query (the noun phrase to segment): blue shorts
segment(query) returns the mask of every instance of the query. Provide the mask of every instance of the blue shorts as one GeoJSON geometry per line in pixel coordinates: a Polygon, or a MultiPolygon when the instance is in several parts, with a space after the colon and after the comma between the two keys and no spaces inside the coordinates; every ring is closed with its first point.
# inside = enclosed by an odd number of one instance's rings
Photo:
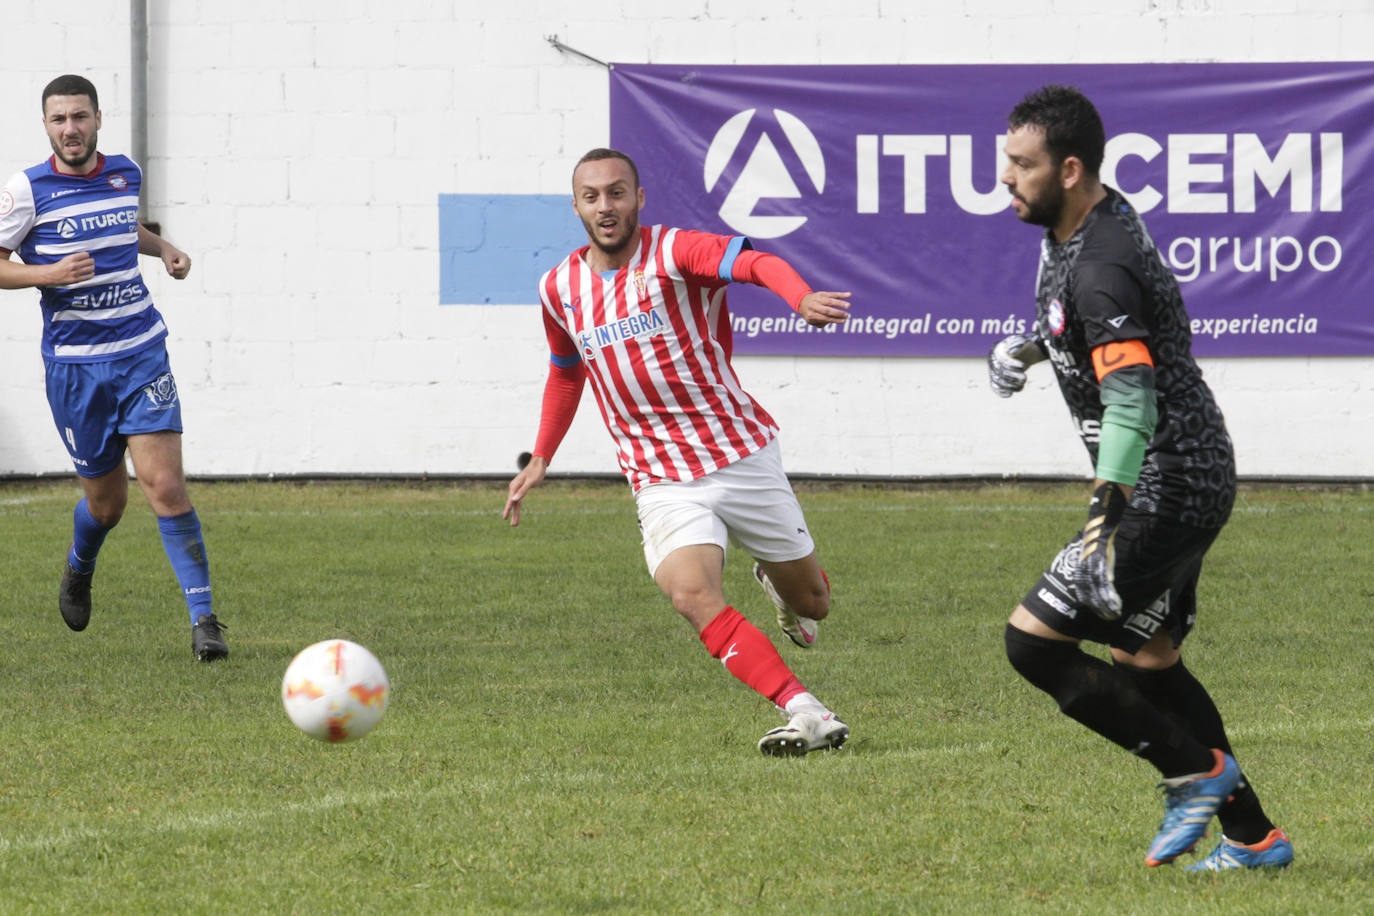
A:
{"type": "Polygon", "coordinates": [[[45,362],[47,395],[54,420],[79,476],[91,478],[104,476],[122,463],[128,435],[167,431],[182,432],[181,407],[165,347],[158,345],[125,357],[109,361],[82,363],[45,362]]]}

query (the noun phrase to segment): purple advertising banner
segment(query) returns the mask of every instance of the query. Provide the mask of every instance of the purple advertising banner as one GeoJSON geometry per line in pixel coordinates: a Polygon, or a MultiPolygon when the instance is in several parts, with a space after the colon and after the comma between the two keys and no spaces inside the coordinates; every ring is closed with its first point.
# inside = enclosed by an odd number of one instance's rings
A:
{"type": "Polygon", "coordinates": [[[1353,63],[922,66],[743,66],[613,65],[610,80],[611,143],[636,159],[647,195],[642,221],[749,236],[757,248],[784,256],[816,289],[853,291],[851,322],[822,331],[811,329],[769,292],[745,285],[732,286],[730,299],[735,350],[755,354],[981,356],[1003,334],[1025,330],[1036,314],[1033,293],[1042,230],[1019,222],[1000,181],[1007,113],[1027,92],[1051,82],[1078,86],[1103,116],[1108,140],[1101,178],[1124,193],[1142,216],[1180,284],[1193,324],[1195,354],[1205,356],[1374,355],[1374,156],[1374,63],[1353,63]]]}

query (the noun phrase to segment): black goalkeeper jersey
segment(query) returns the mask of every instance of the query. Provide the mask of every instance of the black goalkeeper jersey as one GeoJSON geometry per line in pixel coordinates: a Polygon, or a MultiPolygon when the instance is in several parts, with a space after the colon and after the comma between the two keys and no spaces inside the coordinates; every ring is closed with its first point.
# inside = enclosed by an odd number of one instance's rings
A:
{"type": "Polygon", "coordinates": [[[1140,340],[1146,344],[1153,360],[1159,419],[1155,434],[1148,445],[1132,506],[1199,528],[1220,528],[1229,516],[1236,491],[1234,455],[1222,415],[1191,354],[1191,331],[1179,288],[1138,214],[1116,190],[1106,187],[1107,196],[1095,206],[1072,238],[1059,245],[1048,230],[1043,241],[1037,286],[1037,330],[1045,345],[1071,416],[1095,466],[1103,407],[1091,357],[1093,348],[1112,341],[1140,340]]]}

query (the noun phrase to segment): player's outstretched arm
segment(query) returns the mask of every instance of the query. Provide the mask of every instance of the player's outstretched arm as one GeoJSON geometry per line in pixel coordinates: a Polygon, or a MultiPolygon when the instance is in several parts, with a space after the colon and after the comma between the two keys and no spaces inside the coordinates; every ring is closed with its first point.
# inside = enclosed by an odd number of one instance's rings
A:
{"type": "Polygon", "coordinates": [[[542,456],[534,455],[523,469],[509,483],[508,496],[501,518],[507,519],[512,527],[519,525],[522,500],[527,493],[542,482],[547,472],[548,460],[542,456]]]}
{"type": "Polygon", "coordinates": [[[191,258],[178,248],[140,224],[138,230],[139,243],[138,248],[140,254],[155,256],[161,259],[169,276],[175,279],[183,279],[188,275],[191,265],[191,258]]]}
{"type": "Polygon", "coordinates": [[[823,327],[830,324],[842,323],[848,319],[850,306],[848,300],[853,296],[851,292],[812,291],[803,296],[797,307],[797,312],[813,327],[823,327]]]}
{"type": "Polygon", "coordinates": [[[780,297],[812,326],[821,327],[846,321],[849,313],[851,292],[814,291],[787,261],[773,254],[745,249],[739,253],[732,266],[732,278],[737,281],[752,283],[768,289],[780,297]]]}
{"type": "Polygon", "coordinates": [[[1026,368],[1045,359],[1047,355],[1039,337],[1016,334],[1007,337],[995,344],[988,356],[989,381],[994,393],[1001,397],[1006,398],[1023,389],[1027,379],[1026,368]]]}

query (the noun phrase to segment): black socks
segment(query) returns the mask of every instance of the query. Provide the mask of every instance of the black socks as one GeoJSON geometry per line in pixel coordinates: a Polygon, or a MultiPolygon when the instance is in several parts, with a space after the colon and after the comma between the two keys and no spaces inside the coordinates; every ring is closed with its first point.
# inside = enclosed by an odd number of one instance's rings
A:
{"type": "MultiPolygon", "coordinates": [[[[1226,735],[1221,715],[1206,690],[1181,661],[1163,670],[1147,670],[1119,664],[1115,667],[1133,681],[1142,694],[1156,707],[1184,728],[1203,745],[1220,749],[1234,756],[1226,735]]],[[[1243,775],[1242,780],[1218,812],[1224,833],[1229,839],[1245,844],[1260,842],[1275,826],[1266,816],[1255,792],[1243,775]]]]}
{"type": "Polygon", "coordinates": [[[1209,747],[1153,703],[1130,676],[1117,667],[1082,652],[1076,643],[1034,636],[1008,625],[1004,636],[1009,662],[1027,681],[1054,697],[1061,711],[1093,731],[1154,764],[1167,779],[1211,770],[1215,763],[1209,747]]]}

